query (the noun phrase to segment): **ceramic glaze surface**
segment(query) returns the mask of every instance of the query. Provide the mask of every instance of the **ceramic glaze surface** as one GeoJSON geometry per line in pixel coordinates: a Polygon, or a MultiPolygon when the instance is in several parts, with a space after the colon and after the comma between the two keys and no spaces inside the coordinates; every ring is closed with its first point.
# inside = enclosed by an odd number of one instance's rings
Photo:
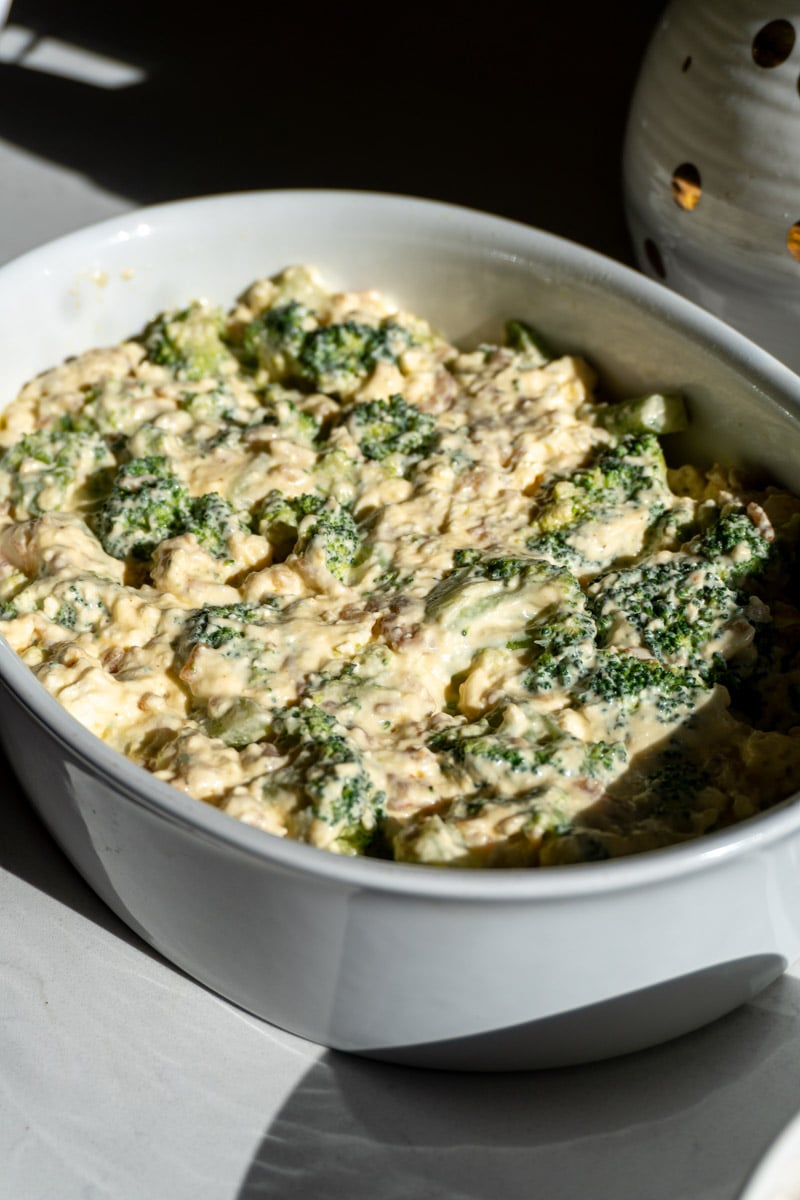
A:
{"type": "MultiPolygon", "coordinates": [[[[264,834],[188,797],[125,760],[75,722],[2,642],[0,649],[3,740],[26,790],[51,831],[98,894],[140,935],[199,981],[273,1023],[334,1048],[424,1066],[505,1070],[586,1061],[643,1047],[697,1027],[751,998],[800,955],[800,809],[792,803],[698,842],[617,861],[535,871],[470,872],[340,857],[264,834]]],[[[685,389],[693,414],[692,432],[678,453],[758,463],[789,487],[800,488],[800,380],[708,314],[630,270],[535,230],[457,208],[365,194],[298,192],[221,197],[140,211],[54,243],[0,270],[0,301],[7,316],[0,388],[9,399],[25,379],[73,351],[116,340],[140,327],[154,310],[201,295],[234,296],[251,280],[294,261],[315,261],[341,287],[377,286],[432,317],[453,339],[479,341],[516,314],[589,356],[610,382],[626,391],[685,389]]]]}
{"type": "Polygon", "coordinates": [[[637,259],[643,270],[733,324],[795,369],[800,368],[800,345],[795,334],[800,302],[800,5],[777,6],[766,0],[717,0],[699,5],[690,0],[675,0],[667,8],[646,53],[631,106],[624,155],[624,179],[627,216],[637,259]]]}

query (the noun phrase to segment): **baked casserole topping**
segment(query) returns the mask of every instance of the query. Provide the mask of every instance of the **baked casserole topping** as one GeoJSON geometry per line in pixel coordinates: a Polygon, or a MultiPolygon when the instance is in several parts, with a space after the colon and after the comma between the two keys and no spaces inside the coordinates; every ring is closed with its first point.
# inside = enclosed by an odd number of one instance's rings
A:
{"type": "Polygon", "coordinates": [[[575,357],[552,357],[524,322],[508,322],[505,343],[462,352],[375,292],[332,293],[312,270],[296,267],[254,285],[227,315],[202,301],[156,317],[141,335],[114,347],[87,352],[32,380],[5,411],[0,436],[0,632],[53,696],[88,729],[164,781],[259,828],[336,852],[465,867],[543,866],[615,857],[689,839],[753,815],[800,788],[800,616],[791,595],[800,529],[800,500],[776,487],[753,488],[732,469],[666,468],[659,436],[684,424],[680,398],[655,394],[610,404],[597,399],[592,368],[575,357]]]}

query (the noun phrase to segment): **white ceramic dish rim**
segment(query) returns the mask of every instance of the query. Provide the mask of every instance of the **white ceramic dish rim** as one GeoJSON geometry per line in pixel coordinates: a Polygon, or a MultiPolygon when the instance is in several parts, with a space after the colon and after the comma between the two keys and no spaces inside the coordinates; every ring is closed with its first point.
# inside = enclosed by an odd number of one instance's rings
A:
{"type": "MultiPolygon", "coordinates": [[[[443,901],[512,902],[566,900],[587,894],[639,890],[660,881],[701,872],[716,862],[766,848],[798,829],[800,814],[798,793],[756,817],[692,841],[620,859],[543,869],[509,868],[482,871],[466,868],[435,868],[353,856],[341,856],[261,831],[177,790],[129,760],[89,732],[51,697],[0,635],[0,676],[8,681],[8,690],[55,738],[123,789],[128,799],[170,821],[257,859],[351,886],[443,901]]],[[[291,203],[292,198],[383,203],[441,209],[529,242],[532,258],[546,250],[581,274],[591,272],[617,290],[663,315],[687,337],[721,353],[744,376],[758,375],[758,387],[782,397],[780,404],[800,422],[800,382],[794,373],[713,315],[635,271],[584,246],[520,223],[457,205],[386,193],[329,189],[296,189],[230,193],[182,200],[140,208],[52,240],[0,267],[2,282],[16,274],[52,274],[48,261],[56,253],[77,253],[83,244],[99,246],[137,237],[137,226],[147,226],[149,236],[161,220],[173,220],[182,211],[258,202],[259,196],[291,203]],[[782,401],[794,391],[798,398],[787,407],[782,401]]]]}

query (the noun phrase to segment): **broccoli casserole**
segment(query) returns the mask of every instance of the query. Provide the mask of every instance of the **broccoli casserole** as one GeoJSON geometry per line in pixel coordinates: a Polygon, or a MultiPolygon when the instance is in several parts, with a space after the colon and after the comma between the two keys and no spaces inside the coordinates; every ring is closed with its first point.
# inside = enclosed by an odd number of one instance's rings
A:
{"type": "Polygon", "coordinates": [[[48,691],[88,729],[161,779],[251,825],[336,852],[466,867],[545,866],[614,857],[678,842],[745,818],[789,796],[800,784],[800,616],[790,593],[800,532],[800,501],[774,486],[756,488],[731,469],[667,468],[659,437],[683,426],[681,399],[657,394],[608,403],[584,360],[550,354],[522,320],[507,321],[504,344],[461,350],[375,292],[333,293],[311,269],[295,267],[253,285],[228,314],[201,300],[156,317],[141,334],[115,347],[89,351],[39,376],[7,407],[0,434],[0,630],[48,691]]]}

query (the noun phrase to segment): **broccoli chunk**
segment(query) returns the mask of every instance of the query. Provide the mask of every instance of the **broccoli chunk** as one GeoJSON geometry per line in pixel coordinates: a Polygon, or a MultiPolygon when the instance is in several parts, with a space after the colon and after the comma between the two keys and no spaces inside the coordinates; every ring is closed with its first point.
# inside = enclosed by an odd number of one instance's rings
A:
{"type": "Polygon", "coordinates": [[[357,526],[350,512],[346,508],[340,507],[335,510],[324,509],[303,532],[297,546],[297,552],[306,558],[321,558],[328,571],[338,580],[347,583],[352,567],[357,563],[361,550],[361,537],[357,526]]]}
{"type": "Polygon", "coordinates": [[[591,517],[599,508],[603,510],[632,501],[637,501],[643,493],[666,489],[666,466],[658,440],[653,434],[627,436],[616,445],[601,452],[592,465],[578,470],[566,479],[556,480],[546,490],[536,522],[542,532],[572,528],[591,517]]]}
{"type": "Polygon", "coordinates": [[[271,713],[248,696],[235,697],[222,711],[207,715],[205,723],[206,731],[210,737],[220,738],[226,745],[238,748],[242,748],[265,739],[271,731],[271,713]]]}
{"type": "Polygon", "coordinates": [[[277,710],[273,716],[272,737],[280,751],[290,756],[290,764],[265,777],[265,798],[281,799],[287,792],[299,800],[301,821],[306,811],[316,827],[311,830],[311,840],[341,854],[360,854],[374,848],[380,833],[384,812],[385,794],[378,790],[365,769],[362,754],[333,716],[313,704],[277,710]]]}
{"type": "Polygon", "coordinates": [[[597,666],[583,679],[578,698],[583,704],[606,700],[628,712],[635,712],[646,699],[653,703],[660,720],[667,721],[687,715],[695,708],[705,689],[703,681],[697,673],[672,669],[653,660],[645,660],[633,655],[609,650],[598,651],[597,666]]]}
{"type": "Polygon", "coordinates": [[[525,360],[526,365],[535,367],[542,366],[554,359],[556,355],[543,337],[531,326],[525,322],[518,319],[512,319],[505,323],[505,339],[506,345],[525,360]]]}
{"type": "Polygon", "coordinates": [[[494,712],[474,723],[446,729],[432,735],[428,740],[428,746],[437,753],[447,755],[453,763],[464,769],[477,786],[498,788],[502,783],[504,790],[527,790],[532,784],[532,780],[540,776],[543,768],[553,763],[562,748],[561,737],[543,718],[522,735],[509,733],[503,728],[502,713],[494,712]],[[511,776],[521,777],[518,786],[511,780],[511,776]]]}
{"type": "Polygon", "coordinates": [[[133,459],[118,470],[111,492],[95,520],[95,531],[107,553],[122,560],[129,556],[144,561],[148,560],[161,542],[185,533],[193,533],[200,544],[214,557],[223,558],[228,555],[228,539],[236,531],[248,531],[250,525],[217,492],[191,498],[186,487],[179,481],[168,458],[156,454],[133,459]]]}
{"type": "Polygon", "coordinates": [[[596,627],[591,615],[573,607],[561,607],[552,613],[548,612],[528,627],[524,644],[531,649],[531,664],[523,676],[522,684],[531,694],[551,690],[556,686],[571,687],[585,674],[592,664],[596,653],[596,627]]]}
{"type": "Polygon", "coordinates": [[[555,479],[545,487],[526,544],[530,551],[584,573],[591,569],[594,573],[614,560],[614,528],[629,541],[632,535],[630,516],[633,509],[640,510],[642,527],[637,533],[643,538],[654,521],[658,519],[673,500],[667,484],[666,466],[658,439],[652,434],[626,436],[616,445],[600,452],[591,465],[580,469],[568,477],[555,479]],[[589,560],[587,547],[595,547],[597,557],[589,560]],[[598,536],[591,536],[596,525],[598,536]]]}
{"type": "Polygon", "coordinates": [[[94,631],[108,622],[111,616],[95,580],[89,576],[81,580],[58,583],[45,603],[45,607],[55,602],[59,605],[54,612],[48,613],[55,622],[72,631],[79,633],[94,631]]]}
{"type": "Polygon", "coordinates": [[[563,602],[581,603],[579,584],[572,575],[542,559],[507,555],[473,562],[470,566],[456,567],[434,586],[425,601],[426,617],[453,629],[467,630],[484,616],[497,628],[498,634],[522,631],[533,617],[554,603],[563,602]]]}
{"type": "Polygon", "coordinates": [[[202,644],[217,650],[229,642],[246,637],[246,626],[265,624],[272,620],[279,605],[277,598],[270,597],[257,603],[242,602],[230,605],[206,605],[189,613],[184,623],[178,642],[179,659],[184,659],[194,645],[202,644]]]}
{"type": "Polygon", "coordinates": [[[381,461],[396,455],[417,460],[425,457],[432,452],[436,443],[435,418],[407,401],[399,394],[394,394],[387,400],[374,400],[359,404],[353,408],[350,419],[355,437],[365,458],[381,461]]]}
{"type": "Polygon", "coordinates": [[[249,532],[249,526],[245,519],[233,509],[229,502],[216,493],[209,493],[190,500],[184,526],[181,531],[194,534],[201,546],[215,558],[225,558],[229,556],[229,539],[235,532],[249,532]]]}
{"type": "Polygon", "coordinates": [[[279,384],[269,384],[261,390],[262,405],[258,415],[258,422],[267,425],[276,425],[280,430],[282,436],[301,445],[312,446],[320,434],[320,423],[312,414],[299,407],[297,402],[302,398],[300,393],[283,387],[279,384]]]}
{"type": "Polygon", "coordinates": [[[684,431],[688,426],[688,416],[683,396],[676,393],[654,393],[606,405],[598,405],[594,410],[598,423],[618,436],[647,433],[661,435],[684,431]]]}
{"type": "Polygon", "coordinates": [[[124,559],[129,556],[146,561],[163,540],[176,536],[185,529],[190,513],[189,491],[177,478],[168,459],[162,456],[147,456],[130,461],[118,470],[110,495],[95,518],[95,530],[106,552],[115,558],[124,559]]]}
{"type": "Polygon", "coordinates": [[[662,562],[644,562],[622,571],[614,572],[595,581],[589,588],[590,605],[597,620],[601,644],[638,644],[647,648],[655,659],[671,666],[691,669],[707,682],[712,682],[719,674],[721,663],[717,648],[718,641],[727,626],[742,614],[736,596],[722,581],[710,565],[691,555],[677,554],[662,562]]]}
{"type": "Polygon", "coordinates": [[[351,321],[319,327],[308,332],[298,353],[298,372],[301,378],[322,392],[343,395],[351,393],[375,368],[379,362],[397,363],[399,356],[412,342],[412,335],[409,330],[388,318],[376,326],[351,321]]]}
{"type": "Polygon", "coordinates": [[[712,563],[720,577],[733,586],[739,586],[746,577],[762,574],[773,554],[774,544],[765,538],[743,508],[728,505],[719,514],[715,523],[687,544],[687,549],[712,563]]]}
{"type": "Polygon", "coordinates": [[[170,370],[177,379],[190,381],[220,374],[225,365],[234,361],[222,339],[224,325],[222,315],[199,302],[193,302],[186,309],[164,312],[147,325],[141,339],[149,360],[170,370]]]}
{"type": "Polygon", "coordinates": [[[245,328],[242,341],[242,354],[246,364],[264,369],[272,379],[281,380],[297,373],[297,364],[309,327],[316,323],[310,310],[298,300],[292,300],[287,303],[267,309],[251,321],[245,328]]]}
{"type": "Polygon", "coordinates": [[[286,558],[296,543],[300,524],[305,517],[319,513],[325,505],[325,497],[318,493],[305,493],[299,496],[289,498],[274,488],[259,503],[254,514],[254,525],[258,532],[269,540],[273,548],[273,561],[280,561],[286,558]]]}
{"type": "Polygon", "coordinates": [[[92,431],[66,429],[40,430],[26,435],[6,451],[0,460],[0,496],[7,496],[13,505],[15,519],[24,519],[27,515],[38,516],[47,511],[58,510],[77,502],[90,510],[109,487],[115,460],[105,440],[92,431]]]}

